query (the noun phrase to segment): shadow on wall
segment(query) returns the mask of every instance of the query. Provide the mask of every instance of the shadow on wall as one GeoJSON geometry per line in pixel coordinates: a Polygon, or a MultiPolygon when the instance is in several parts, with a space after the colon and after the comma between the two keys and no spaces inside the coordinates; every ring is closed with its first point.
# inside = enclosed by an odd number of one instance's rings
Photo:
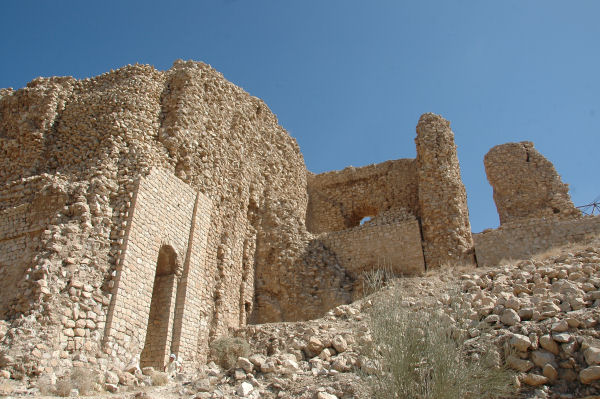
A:
{"type": "Polygon", "coordinates": [[[152,366],[159,370],[163,368],[174,349],[172,345],[173,341],[174,324],[182,320],[175,320],[175,310],[178,282],[177,269],[177,256],[174,249],[168,245],[163,245],[159,251],[153,287],[145,342],[140,359],[140,367],[152,366]]]}

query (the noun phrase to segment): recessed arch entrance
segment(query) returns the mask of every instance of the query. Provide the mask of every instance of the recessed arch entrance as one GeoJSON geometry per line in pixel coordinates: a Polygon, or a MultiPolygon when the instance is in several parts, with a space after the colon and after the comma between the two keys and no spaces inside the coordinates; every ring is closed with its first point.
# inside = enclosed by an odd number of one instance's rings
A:
{"type": "Polygon", "coordinates": [[[173,334],[175,319],[176,300],[179,270],[177,254],[171,245],[162,245],[159,250],[154,281],[144,346],[140,358],[141,367],[151,366],[161,370],[165,365],[173,346],[173,334]]]}

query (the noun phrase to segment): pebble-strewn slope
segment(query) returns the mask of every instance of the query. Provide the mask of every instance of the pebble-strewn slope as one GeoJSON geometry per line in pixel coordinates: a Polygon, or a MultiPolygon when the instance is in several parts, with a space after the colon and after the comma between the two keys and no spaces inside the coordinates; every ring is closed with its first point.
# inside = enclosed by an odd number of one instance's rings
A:
{"type": "MultiPolygon", "coordinates": [[[[97,388],[102,389],[104,381],[120,392],[148,391],[138,397],[249,398],[370,398],[365,376],[374,372],[376,364],[364,355],[362,348],[371,341],[369,310],[388,295],[401,295],[400,305],[407,311],[424,312],[444,312],[456,320],[456,327],[462,329],[471,337],[465,344],[472,348],[483,347],[491,342],[501,362],[514,370],[521,385],[522,398],[582,398],[600,394],[600,333],[598,329],[600,313],[600,244],[596,243],[588,247],[576,249],[572,248],[542,260],[530,260],[489,269],[449,270],[428,276],[401,279],[379,292],[352,304],[339,306],[320,319],[304,322],[277,323],[249,326],[235,333],[251,342],[252,354],[246,358],[239,358],[235,367],[225,371],[212,363],[161,388],[152,388],[150,377],[123,372],[100,376],[97,388]]],[[[35,392],[35,387],[20,392],[35,392]]],[[[116,396],[130,397],[131,393],[116,396]]]]}

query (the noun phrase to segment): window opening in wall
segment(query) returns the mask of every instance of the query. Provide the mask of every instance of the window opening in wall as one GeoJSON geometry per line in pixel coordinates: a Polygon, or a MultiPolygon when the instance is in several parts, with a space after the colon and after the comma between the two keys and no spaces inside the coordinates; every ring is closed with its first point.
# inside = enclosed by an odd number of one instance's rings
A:
{"type": "Polygon", "coordinates": [[[379,213],[377,208],[369,205],[362,205],[355,208],[346,219],[346,227],[351,228],[359,226],[373,219],[379,213]]]}
{"type": "Polygon", "coordinates": [[[175,309],[175,301],[177,289],[176,262],[177,260],[175,251],[171,246],[163,245],[159,251],[153,288],[145,342],[143,350],[140,357],[140,364],[142,367],[151,366],[161,370],[165,365],[169,355],[172,341],[173,325],[175,309]]]}
{"type": "Polygon", "coordinates": [[[363,217],[360,221],[359,224],[362,225],[367,222],[371,221],[374,218],[371,216],[367,216],[363,217]]]}

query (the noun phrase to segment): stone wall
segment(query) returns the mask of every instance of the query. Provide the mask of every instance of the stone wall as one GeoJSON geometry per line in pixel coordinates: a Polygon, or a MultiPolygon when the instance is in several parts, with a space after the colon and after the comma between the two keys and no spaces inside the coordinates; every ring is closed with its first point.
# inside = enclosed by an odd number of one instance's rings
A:
{"type": "Polygon", "coordinates": [[[317,233],[342,230],[357,226],[363,217],[374,216],[384,211],[403,208],[414,215],[418,214],[417,185],[415,159],[400,159],[358,168],[350,167],[340,171],[327,172],[317,175],[309,174],[307,183],[309,200],[306,218],[306,226],[310,232],[317,233]]]}
{"type": "Polygon", "coordinates": [[[212,209],[211,201],[168,172],[157,169],[141,179],[134,195],[130,218],[124,239],[123,251],[119,261],[105,335],[113,355],[142,352],[147,333],[155,332],[150,310],[152,301],[160,301],[171,309],[167,313],[164,337],[158,333],[157,339],[162,338],[167,349],[159,363],[147,360],[147,365],[162,368],[170,353],[176,352],[186,359],[196,358],[199,342],[203,342],[201,355],[206,355],[207,329],[214,307],[210,293],[214,284],[207,261],[208,253],[206,244],[212,209]],[[161,277],[157,272],[160,250],[168,246],[174,255],[174,270],[161,277]],[[167,278],[170,274],[173,281],[161,285],[159,280],[167,278]],[[167,291],[155,292],[157,287],[162,287],[167,291]]]}
{"type": "Polygon", "coordinates": [[[25,287],[22,283],[31,271],[36,256],[42,248],[42,234],[51,223],[56,212],[64,206],[66,201],[64,194],[53,188],[51,179],[47,176],[42,175],[14,181],[0,189],[0,293],[0,317],[5,317],[9,314],[26,310],[34,289],[40,290],[46,286],[47,282],[39,282],[36,287],[25,287]]]}
{"type": "Polygon", "coordinates": [[[477,259],[479,266],[495,266],[502,260],[510,260],[525,259],[537,254],[547,251],[554,247],[574,243],[582,243],[593,237],[600,236],[600,216],[591,216],[574,219],[563,219],[551,218],[529,219],[501,225],[498,229],[489,230],[473,235],[477,259]]]}
{"type": "Polygon", "coordinates": [[[354,298],[359,297],[361,292],[360,282],[362,282],[361,273],[376,269],[388,270],[396,275],[418,275],[425,271],[421,236],[418,221],[414,220],[385,224],[366,224],[342,231],[323,233],[318,238],[324,245],[335,253],[340,266],[346,270],[355,282],[353,293],[354,298]]]}
{"type": "Polygon", "coordinates": [[[350,167],[343,170],[308,176],[308,190],[309,200],[306,218],[306,226],[310,232],[317,233],[339,231],[358,226],[362,218],[369,216],[374,217],[384,212],[403,213],[418,220],[421,232],[426,266],[434,268],[445,264],[474,262],[473,247],[465,189],[462,182],[454,137],[448,121],[435,114],[423,114],[419,120],[416,139],[417,159],[403,159],[357,168],[350,167]]]}
{"type": "MultiPolygon", "coordinates": [[[[90,79],[38,78],[22,89],[0,91],[0,187],[16,187],[33,193],[31,199],[45,201],[31,181],[46,175],[64,202],[41,224],[40,243],[26,260],[5,259],[12,264],[0,266],[18,280],[19,292],[32,294],[11,302],[2,317],[11,325],[0,350],[10,354],[13,375],[37,373],[49,368],[69,368],[75,365],[108,367],[105,352],[118,355],[110,361],[115,368],[140,352],[125,353],[125,346],[139,350],[144,343],[144,320],[131,320],[142,326],[129,342],[116,342],[107,348],[101,346],[111,305],[124,293],[125,303],[141,304],[151,293],[152,279],[149,275],[139,296],[130,290],[118,288],[123,279],[120,267],[136,269],[137,260],[120,262],[127,254],[128,225],[136,210],[132,199],[140,178],[159,168],[187,185],[190,193],[201,193],[213,202],[208,225],[204,255],[201,241],[188,248],[179,241],[171,244],[184,268],[179,286],[202,284],[186,288],[185,304],[201,299],[198,309],[175,308],[191,326],[172,329],[171,336],[181,335],[180,344],[199,348],[185,360],[201,359],[208,341],[247,322],[251,315],[257,320],[291,320],[312,316],[302,309],[324,309],[329,304],[348,300],[342,294],[345,278],[328,263],[319,268],[317,290],[331,290],[330,282],[340,280],[340,284],[328,298],[304,294],[303,290],[315,267],[304,262],[311,236],[304,229],[307,202],[305,165],[296,142],[283,129],[265,104],[224,79],[222,75],[203,63],[177,61],[169,71],[158,71],[150,66],[132,65],[90,79]],[[206,256],[205,276],[185,277],[185,259],[206,256]],[[26,318],[33,325],[26,329],[18,328],[26,318]],[[75,359],[80,352],[85,361],[75,359]],[[197,324],[194,336],[188,336],[197,324]]],[[[1,196],[0,211],[16,207],[28,201],[1,196]]],[[[190,229],[185,227],[176,240],[189,239],[190,229]]],[[[141,263],[148,266],[157,260],[150,254],[141,263]]],[[[14,240],[1,245],[18,247],[12,254],[23,248],[14,240]]],[[[28,220],[23,227],[27,231],[39,228],[28,220]]],[[[146,232],[169,231],[160,224],[146,232]]]]}
{"type": "Polygon", "coordinates": [[[493,147],[484,157],[484,164],[488,180],[493,188],[493,194],[501,224],[509,223],[520,219],[549,217],[568,218],[580,216],[580,211],[575,208],[568,193],[568,186],[562,182],[552,163],[539,153],[534,147],[532,142],[523,141],[518,143],[507,143],[493,147]]]}
{"type": "Polygon", "coordinates": [[[430,113],[421,116],[417,125],[417,136],[415,140],[417,151],[417,172],[419,207],[424,244],[424,254],[427,267],[435,268],[446,264],[461,263],[474,263],[473,248],[466,193],[461,177],[454,136],[449,122],[440,116],[430,113]]]}

